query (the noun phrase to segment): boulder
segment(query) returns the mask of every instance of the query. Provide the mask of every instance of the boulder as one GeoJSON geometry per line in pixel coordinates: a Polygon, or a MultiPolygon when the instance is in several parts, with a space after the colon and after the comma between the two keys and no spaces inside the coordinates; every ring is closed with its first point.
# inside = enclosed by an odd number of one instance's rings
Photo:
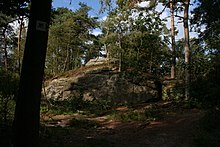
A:
{"type": "Polygon", "coordinates": [[[60,101],[69,99],[75,97],[82,97],[86,101],[91,101],[95,99],[102,100],[106,100],[111,101],[115,103],[136,103],[148,101],[148,100],[158,98],[160,94],[159,94],[157,86],[153,80],[148,80],[139,82],[138,83],[124,77],[123,77],[121,72],[118,73],[117,62],[106,59],[99,60],[99,64],[94,64],[94,59],[88,63],[90,64],[86,64],[86,66],[74,71],[69,72],[65,75],[58,77],[48,81],[45,88],[45,98],[48,99],[56,100],[60,101]]]}

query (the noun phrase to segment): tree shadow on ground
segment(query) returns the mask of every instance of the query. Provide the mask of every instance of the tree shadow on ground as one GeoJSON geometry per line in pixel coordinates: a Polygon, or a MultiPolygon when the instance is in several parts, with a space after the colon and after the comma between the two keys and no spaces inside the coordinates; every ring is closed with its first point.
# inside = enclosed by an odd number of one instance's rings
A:
{"type": "MultiPolygon", "coordinates": [[[[129,119],[131,120],[123,121],[107,116],[91,116],[71,115],[61,118],[63,119],[57,119],[57,124],[52,126],[45,125],[41,130],[41,139],[42,147],[56,147],[63,146],[67,147],[72,146],[80,147],[101,146],[132,146],[153,146],[151,147],[160,146],[164,147],[167,146],[193,146],[193,134],[196,130],[199,119],[202,118],[204,113],[202,111],[195,109],[185,109],[175,106],[171,103],[163,104],[158,103],[163,110],[162,116],[163,114],[164,116],[160,118],[150,119],[150,120],[146,118],[140,121],[129,119]]],[[[137,106],[135,110],[133,109],[134,112],[146,110],[150,108],[150,107],[154,109],[153,103],[149,103],[137,106]]],[[[128,113],[130,108],[122,107],[118,107],[113,110],[120,111],[116,113],[124,114],[128,113]]],[[[134,113],[135,115],[138,113],[134,113]]]]}

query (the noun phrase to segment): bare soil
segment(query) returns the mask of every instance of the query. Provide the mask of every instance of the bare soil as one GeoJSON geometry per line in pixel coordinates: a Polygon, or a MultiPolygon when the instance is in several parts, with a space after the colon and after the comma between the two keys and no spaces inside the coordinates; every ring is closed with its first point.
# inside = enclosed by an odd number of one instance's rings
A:
{"type": "MultiPolygon", "coordinates": [[[[42,146],[65,147],[73,147],[77,146],[88,147],[92,146],[97,147],[106,147],[110,146],[115,147],[193,147],[194,145],[193,140],[199,121],[204,115],[204,111],[196,109],[181,109],[175,109],[172,111],[167,112],[165,116],[161,119],[157,120],[145,121],[137,121],[123,122],[112,119],[110,119],[106,116],[98,117],[91,117],[79,115],[66,115],[46,116],[42,116],[42,122],[45,126],[41,130],[42,142],[42,146]],[[74,127],[74,125],[70,126],[72,120],[76,120],[77,119],[84,120],[90,122],[94,122],[97,126],[92,125],[91,124],[92,128],[81,127],[74,127]]],[[[148,107],[152,104],[144,104],[139,106],[135,109],[140,110],[148,107]]],[[[126,107],[118,107],[114,108],[121,112],[125,112],[129,109],[126,107]]],[[[164,107],[163,103],[157,105],[164,107]]]]}

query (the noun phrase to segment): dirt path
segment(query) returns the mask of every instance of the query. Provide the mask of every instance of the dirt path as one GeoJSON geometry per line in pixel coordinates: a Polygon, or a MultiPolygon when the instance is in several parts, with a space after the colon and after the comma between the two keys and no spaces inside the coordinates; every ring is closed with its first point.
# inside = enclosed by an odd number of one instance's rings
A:
{"type": "MultiPolygon", "coordinates": [[[[169,117],[162,121],[152,122],[148,125],[149,124],[140,123],[142,124],[136,123],[129,123],[125,124],[121,123],[115,125],[115,127],[112,131],[95,136],[93,137],[103,138],[107,138],[109,142],[112,142],[115,146],[122,147],[126,146],[133,147],[140,147],[144,146],[153,147],[186,147],[193,146],[193,132],[195,131],[197,124],[198,121],[203,115],[200,111],[196,110],[190,110],[190,111],[182,113],[183,114],[173,114],[169,117]]],[[[109,125],[113,126],[114,122],[111,123],[109,125]]]]}
{"type": "MultiPolygon", "coordinates": [[[[49,137],[56,142],[52,146],[67,146],[65,147],[74,146],[91,146],[98,147],[96,146],[104,147],[108,146],[119,147],[189,147],[193,146],[193,134],[196,130],[198,124],[199,119],[203,117],[204,112],[196,109],[189,109],[179,112],[171,112],[167,114],[165,118],[159,121],[147,122],[121,122],[113,120],[110,120],[105,117],[95,117],[85,118],[86,120],[95,122],[99,124],[98,128],[90,129],[85,128],[83,129],[67,129],[64,133],[63,129],[68,126],[68,122],[73,119],[79,116],[73,116],[69,115],[65,116],[56,116],[59,125],[63,127],[56,133],[58,136],[54,135],[55,134],[53,131],[53,137],[49,137]],[[58,135],[62,133],[62,137],[58,135]]],[[[44,146],[48,146],[47,142],[44,146]]]]}

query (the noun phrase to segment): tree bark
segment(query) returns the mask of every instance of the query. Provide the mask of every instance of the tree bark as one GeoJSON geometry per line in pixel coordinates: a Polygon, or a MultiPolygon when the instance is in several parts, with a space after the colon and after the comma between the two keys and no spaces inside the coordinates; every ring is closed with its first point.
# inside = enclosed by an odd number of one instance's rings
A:
{"type": "Polygon", "coordinates": [[[16,147],[39,147],[39,132],[40,110],[40,103],[42,84],[44,71],[46,51],[47,47],[48,34],[49,20],[50,20],[51,2],[53,0],[31,0],[31,5],[29,21],[27,36],[23,60],[20,80],[19,87],[16,104],[15,116],[13,124],[13,133],[14,131],[13,146],[16,147]]]}
{"type": "Polygon", "coordinates": [[[185,99],[186,101],[190,99],[190,52],[189,35],[189,28],[188,21],[189,17],[188,19],[189,8],[190,0],[185,0],[184,7],[184,40],[185,56],[185,99]]]}
{"type": "Polygon", "coordinates": [[[119,72],[122,72],[122,48],[121,37],[121,33],[118,39],[119,39],[119,51],[120,49],[119,54],[119,72]]]}
{"type": "Polygon", "coordinates": [[[4,50],[4,62],[5,70],[7,73],[8,67],[8,58],[7,45],[7,39],[6,35],[7,25],[6,25],[3,31],[3,38],[4,48],[3,46],[4,50]]]}
{"type": "Polygon", "coordinates": [[[18,72],[20,75],[21,67],[21,56],[20,58],[21,50],[21,38],[24,21],[23,23],[23,19],[24,20],[23,16],[20,16],[19,19],[19,25],[18,40],[18,48],[17,52],[19,53],[17,53],[18,59],[17,63],[18,61],[18,72]]]}
{"type": "Polygon", "coordinates": [[[174,13],[173,0],[170,0],[170,5],[171,21],[171,42],[172,52],[172,56],[171,71],[171,79],[174,79],[175,77],[175,73],[176,57],[175,42],[175,33],[174,18],[174,13]]]}

